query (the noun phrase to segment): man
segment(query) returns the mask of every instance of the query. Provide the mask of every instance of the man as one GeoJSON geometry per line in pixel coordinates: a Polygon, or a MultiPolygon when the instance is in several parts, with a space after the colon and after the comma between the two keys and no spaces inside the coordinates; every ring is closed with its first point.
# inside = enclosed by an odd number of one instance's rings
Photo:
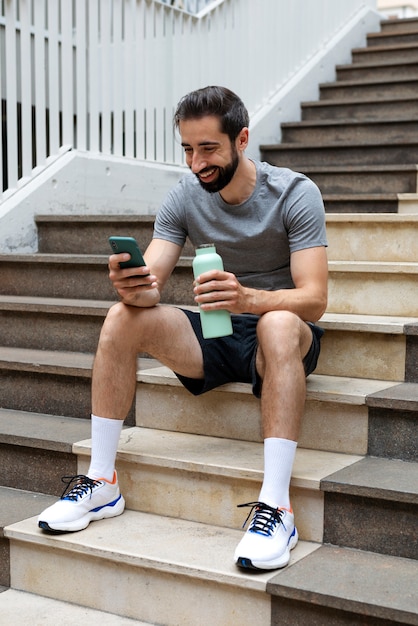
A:
{"type": "Polygon", "coordinates": [[[327,267],[324,210],[319,190],[307,177],[289,170],[250,160],[245,153],[248,143],[248,112],[237,95],[222,87],[209,87],[187,94],[180,102],[174,117],[190,172],[170,192],[157,215],[153,239],[145,253],[146,268],[121,269],[119,263],[129,259],[128,254],[112,255],[109,260],[109,276],[122,301],[111,307],[102,329],[94,365],[92,384],[92,457],[87,477],[74,477],[75,487],[39,516],[39,526],[50,533],[83,530],[90,521],[122,514],[124,505],[115,470],[115,460],[121,428],[135,393],[137,353],[147,352],[173,370],[186,388],[196,395],[230,381],[251,382],[254,394],[260,398],[264,441],[264,479],[257,503],[249,503],[253,517],[233,557],[238,566],[259,569],[274,569],[286,566],[298,538],[289,497],[289,485],[305,397],[305,379],[316,367],[322,330],[314,325],[327,307],[327,267]],[[187,235],[195,246],[213,241],[224,262],[225,271],[204,272],[194,283],[195,302],[204,310],[227,309],[232,315],[234,335],[205,341],[202,336],[198,313],[159,304],[161,292],[178,261],[187,235]]]}

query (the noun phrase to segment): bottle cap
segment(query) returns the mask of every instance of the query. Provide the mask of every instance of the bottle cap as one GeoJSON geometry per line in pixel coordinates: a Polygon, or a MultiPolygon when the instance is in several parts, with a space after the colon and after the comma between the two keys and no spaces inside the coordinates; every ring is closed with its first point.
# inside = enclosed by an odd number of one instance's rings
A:
{"type": "Polygon", "coordinates": [[[205,243],[207,244],[203,244],[199,245],[197,249],[201,249],[206,248],[213,247],[216,245],[213,243],[205,243]]]}

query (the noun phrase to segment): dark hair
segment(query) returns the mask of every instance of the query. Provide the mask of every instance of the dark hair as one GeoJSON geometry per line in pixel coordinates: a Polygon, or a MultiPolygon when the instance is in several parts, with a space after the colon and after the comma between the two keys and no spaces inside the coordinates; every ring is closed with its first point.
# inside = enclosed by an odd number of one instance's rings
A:
{"type": "Polygon", "coordinates": [[[225,87],[213,86],[209,86],[191,92],[183,97],[178,104],[174,117],[174,125],[178,129],[180,121],[199,118],[210,115],[219,117],[221,124],[221,131],[229,136],[230,140],[234,141],[239,134],[241,130],[249,125],[249,115],[247,110],[240,98],[234,93],[225,87]]]}

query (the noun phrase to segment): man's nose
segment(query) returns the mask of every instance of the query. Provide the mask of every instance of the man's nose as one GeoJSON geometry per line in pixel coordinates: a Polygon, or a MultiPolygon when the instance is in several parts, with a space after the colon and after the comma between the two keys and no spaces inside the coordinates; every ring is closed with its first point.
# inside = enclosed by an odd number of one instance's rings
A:
{"type": "Polygon", "coordinates": [[[207,162],[201,155],[195,154],[194,154],[192,158],[191,165],[191,169],[194,174],[198,173],[207,166],[207,162]]]}

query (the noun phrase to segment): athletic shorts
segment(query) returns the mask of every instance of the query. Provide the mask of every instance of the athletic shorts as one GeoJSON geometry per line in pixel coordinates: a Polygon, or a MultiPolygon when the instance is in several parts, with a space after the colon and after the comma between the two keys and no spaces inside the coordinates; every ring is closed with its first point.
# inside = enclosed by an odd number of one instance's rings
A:
{"type": "MultiPolygon", "coordinates": [[[[256,353],[258,344],[256,330],[259,316],[249,314],[231,315],[233,334],[226,337],[207,339],[203,338],[199,314],[185,309],[181,309],[188,317],[202,350],[204,366],[204,379],[189,378],[176,373],[176,375],[185,388],[194,395],[199,395],[226,383],[236,382],[251,383],[254,396],[260,398],[262,381],[256,369],[256,353]]],[[[310,348],[303,361],[306,376],[312,373],[316,367],[320,351],[320,340],[325,330],[321,328],[309,322],[313,338],[310,348]]]]}

